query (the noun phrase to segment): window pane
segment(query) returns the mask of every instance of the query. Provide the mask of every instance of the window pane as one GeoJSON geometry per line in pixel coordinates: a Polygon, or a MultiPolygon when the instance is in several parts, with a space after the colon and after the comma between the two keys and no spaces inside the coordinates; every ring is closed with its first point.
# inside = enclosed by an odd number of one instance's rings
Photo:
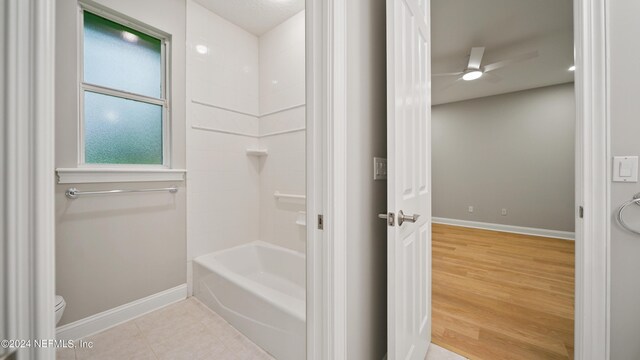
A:
{"type": "Polygon", "coordinates": [[[84,82],[157,98],[161,98],[161,81],[162,77],[161,52],[161,41],[152,37],[85,11],[84,16],[84,82]]]}
{"type": "Polygon", "coordinates": [[[84,102],[84,123],[85,163],[122,164],[163,164],[162,143],[162,106],[151,104],[85,91],[84,102]]]}

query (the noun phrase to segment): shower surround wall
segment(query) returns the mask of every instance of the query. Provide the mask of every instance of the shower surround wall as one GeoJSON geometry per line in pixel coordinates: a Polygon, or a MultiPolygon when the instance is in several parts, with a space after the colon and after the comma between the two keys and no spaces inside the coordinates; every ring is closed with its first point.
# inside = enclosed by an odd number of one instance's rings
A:
{"type": "Polygon", "coordinates": [[[261,240],[301,252],[305,251],[305,227],[295,224],[298,213],[305,210],[304,204],[278,201],[273,196],[275,191],[297,194],[305,194],[305,26],[305,15],[304,11],[295,15],[263,35],[259,39],[259,95],[261,116],[259,122],[260,137],[259,142],[261,148],[268,149],[269,153],[267,157],[261,160],[260,185],[260,224],[259,231],[261,240]]]}
{"type": "Polygon", "coordinates": [[[305,75],[304,12],[300,12],[261,36],[256,36],[233,24],[193,1],[187,1],[187,180],[188,184],[187,205],[187,237],[188,271],[190,276],[191,260],[197,256],[258,240],[264,241],[298,251],[304,251],[305,228],[295,223],[299,212],[304,210],[304,204],[275,200],[274,192],[305,194],[305,75]],[[249,156],[246,149],[266,149],[269,153],[266,157],[249,156]]]}
{"type": "Polygon", "coordinates": [[[259,236],[258,229],[259,213],[257,201],[259,194],[259,165],[256,159],[246,157],[246,148],[257,148],[259,98],[258,94],[259,39],[194,2],[189,1],[187,9],[187,182],[190,188],[187,193],[187,246],[188,262],[200,255],[258,240],[259,236]],[[206,53],[197,52],[196,46],[206,46],[206,53]]]}

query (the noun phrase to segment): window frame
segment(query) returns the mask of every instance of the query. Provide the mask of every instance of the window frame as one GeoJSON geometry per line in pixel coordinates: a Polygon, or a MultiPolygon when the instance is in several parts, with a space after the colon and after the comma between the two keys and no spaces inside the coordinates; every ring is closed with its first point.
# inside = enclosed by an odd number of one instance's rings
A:
{"type": "Polygon", "coordinates": [[[166,33],[127,16],[87,1],[78,1],[77,59],[78,63],[77,69],[78,129],[78,143],[77,160],[78,168],[88,168],[103,169],[107,168],[128,169],[171,169],[171,147],[172,135],[170,97],[171,99],[171,36],[166,33]],[[85,157],[85,123],[84,100],[86,91],[150,104],[162,106],[162,164],[129,164],[107,163],[87,163],[85,157]],[[160,40],[161,44],[161,89],[160,98],[156,98],[85,82],[84,77],[84,15],[86,11],[160,40]]]}

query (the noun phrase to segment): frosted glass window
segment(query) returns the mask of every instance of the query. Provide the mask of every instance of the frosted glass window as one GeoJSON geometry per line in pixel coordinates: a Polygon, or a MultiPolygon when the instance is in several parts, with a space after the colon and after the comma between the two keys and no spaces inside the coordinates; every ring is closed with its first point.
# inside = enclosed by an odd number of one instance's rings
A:
{"type": "Polygon", "coordinates": [[[85,159],[86,163],[112,164],[163,164],[162,106],[95,93],[86,91],[84,100],[85,124],[84,122],[85,159]]]}
{"type": "Polygon", "coordinates": [[[161,45],[161,40],[155,38],[101,17],[85,11],[84,16],[84,82],[87,83],[157,98],[161,97],[162,76],[161,45]]]}
{"type": "Polygon", "coordinates": [[[82,38],[83,60],[83,69],[81,87],[82,121],[83,137],[81,142],[84,146],[81,152],[84,164],[140,165],[154,165],[169,166],[164,162],[165,144],[169,135],[164,133],[164,129],[169,128],[166,118],[169,114],[165,90],[166,53],[163,49],[168,41],[165,37],[154,37],[155,31],[142,26],[135,25],[135,29],[84,10],[83,15],[83,34],[82,38]]]}

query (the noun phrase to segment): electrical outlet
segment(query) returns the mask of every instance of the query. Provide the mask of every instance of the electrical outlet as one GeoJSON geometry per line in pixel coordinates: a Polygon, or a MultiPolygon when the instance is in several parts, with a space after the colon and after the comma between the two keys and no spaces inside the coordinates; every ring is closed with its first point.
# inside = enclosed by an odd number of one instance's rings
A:
{"type": "Polygon", "coordinates": [[[468,208],[468,212],[471,213],[475,212],[474,211],[474,207],[473,206],[469,206],[468,208]]]}
{"type": "Polygon", "coordinates": [[[507,210],[506,208],[502,208],[501,213],[502,216],[506,216],[507,214],[507,210]]]}

